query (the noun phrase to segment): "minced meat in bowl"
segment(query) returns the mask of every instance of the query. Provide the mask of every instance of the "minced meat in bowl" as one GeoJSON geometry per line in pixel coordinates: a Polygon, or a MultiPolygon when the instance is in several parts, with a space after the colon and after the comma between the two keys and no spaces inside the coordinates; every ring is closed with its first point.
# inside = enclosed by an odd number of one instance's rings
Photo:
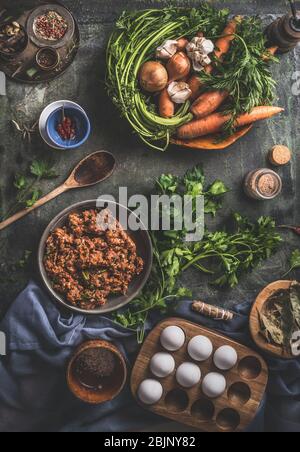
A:
{"type": "MultiPolygon", "coordinates": [[[[111,299],[120,298],[120,305],[126,304],[126,298],[130,301],[144,284],[148,276],[149,254],[152,262],[152,249],[147,251],[147,231],[138,231],[134,234],[144,234],[144,238],[140,236],[138,242],[146,244],[146,250],[142,249],[140,253],[135,242],[129,233],[124,230],[119,222],[114,219],[110,210],[106,209],[102,211],[102,219],[110,223],[110,227],[101,227],[97,221],[99,210],[92,208],[72,210],[64,216],[64,222],[58,221],[57,227],[50,228],[42,240],[40,251],[40,264],[43,268],[41,272],[47,286],[69,306],[78,310],[94,312],[103,310],[108,311],[119,307],[116,301],[110,310],[111,299]]],[[[149,243],[151,249],[151,241],[149,237],[149,243]]]]}

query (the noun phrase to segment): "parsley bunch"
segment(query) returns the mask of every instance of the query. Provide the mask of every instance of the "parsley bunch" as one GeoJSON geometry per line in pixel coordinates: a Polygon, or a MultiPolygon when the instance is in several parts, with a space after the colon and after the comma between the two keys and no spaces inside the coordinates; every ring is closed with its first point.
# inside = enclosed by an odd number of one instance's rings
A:
{"type": "MultiPolygon", "coordinates": [[[[234,215],[235,225],[234,230],[230,232],[224,230],[215,232],[206,231],[203,240],[198,242],[189,242],[185,241],[186,231],[159,231],[152,234],[152,238],[154,249],[154,263],[151,276],[143,292],[133,301],[128,309],[116,315],[115,320],[123,326],[137,332],[139,342],[143,341],[146,322],[149,315],[153,312],[167,313],[174,305],[174,301],[192,295],[190,290],[180,286],[179,280],[182,273],[192,267],[203,273],[212,275],[212,282],[216,285],[221,287],[225,285],[235,287],[244,273],[250,271],[264,260],[269,258],[277,249],[281,241],[281,237],[276,231],[275,221],[268,217],[263,217],[252,223],[247,219],[238,214],[234,215]]],[[[178,195],[191,195],[193,204],[199,195],[204,195],[205,201],[205,213],[215,216],[222,206],[222,199],[229,190],[222,181],[217,180],[211,184],[207,184],[203,170],[198,166],[186,174],[182,179],[171,175],[162,175],[157,182],[159,194],[178,195]]],[[[172,214],[174,219],[177,211],[173,210],[172,214]]],[[[192,212],[196,215],[195,204],[192,212]]]]}

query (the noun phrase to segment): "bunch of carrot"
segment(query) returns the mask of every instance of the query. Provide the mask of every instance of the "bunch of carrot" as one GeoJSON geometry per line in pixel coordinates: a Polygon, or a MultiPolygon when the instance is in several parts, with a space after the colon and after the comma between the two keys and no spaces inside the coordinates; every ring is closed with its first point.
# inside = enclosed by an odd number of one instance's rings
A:
{"type": "MultiPolygon", "coordinates": [[[[227,91],[222,90],[208,91],[200,95],[203,84],[200,77],[193,75],[188,83],[192,92],[192,99],[194,102],[191,107],[191,111],[195,118],[194,120],[178,128],[177,133],[178,138],[185,140],[189,140],[220,132],[227,123],[233,119],[232,115],[228,115],[216,112],[230,95],[227,91]]],[[[243,114],[236,118],[234,125],[236,129],[253,123],[257,121],[269,118],[282,112],[284,109],[278,107],[266,106],[258,106],[249,113],[243,114]]],[[[217,60],[221,61],[229,50],[232,42],[235,38],[236,28],[242,17],[238,16],[229,22],[224,31],[223,35],[216,43],[215,56],[217,60]]],[[[206,67],[205,72],[212,73],[214,68],[212,65],[206,67]]],[[[278,48],[273,48],[268,51],[274,55],[278,48]]],[[[267,57],[264,55],[261,57],[265,60],[267,57]]]]}

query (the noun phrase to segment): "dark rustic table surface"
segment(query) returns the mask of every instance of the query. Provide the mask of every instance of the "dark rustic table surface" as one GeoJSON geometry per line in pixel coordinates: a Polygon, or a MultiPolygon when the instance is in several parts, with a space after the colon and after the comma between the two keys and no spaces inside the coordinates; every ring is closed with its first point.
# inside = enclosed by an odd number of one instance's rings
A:
{"type": "MultiPolygon", "coordinates": [[[[63,76],[49,84],[30,86],[7,81],[7,96],[0,98],[0,149],[1,207],[5,210],[15,197],[13,182],[16,173],[25,172],[33,158],[50,158],[60,176],[56,180],[41,182],[42,189],[45,194],[65,179],[70,170],[83,156],[100,149],[107,149],[117,157],[118,167],[113,177],[98,187],[67,193],[1,233],[0,240],[4,245],[1,254],[0,295],[0,313],[4,312],[8,305],[31,277],[36,278],[36,252],[40,237],[45,227],[56,214],[74,202],[96,198],[102,194],[118,195],[118,186],[128,186],[130,194],[147,194],[151,192],[154,179],[163,172],[170,172],[180,175],[195,164],[203,164],[209,181],[220,177],[232,190],[226,199],[217,224],[224,225],[233,211],[238,211],[254,219],[261,215],[272,215],[281,223],[300,223],[299,208],[299,197],[300,183],[298,154],[300,145],[299,138],[300,117],[299,98],[292,93],[293,78],[300,69],[300,49],[282,57],[281,65],[274,65],[274,75],[277,81],[278,104],[286,108],[285,113],[279,118],[256,125],[252,132],[225,152],[199,152],[174,148],[165,153],[160,153],[147,149],[131,132],[130,128],[119,116],[107,95],[104,86],[105,64],[105,51],[107,40],[117,18],[124,9],[137,9],[166,6],[169,1],[139,0],[65,0],[65,4],[72,10],[79,23],[81,35],[81,46],[75,62],[63,76]],[[69,99],[77,102],[85,108],[91,118],[93,130],[89,141],[77,151],[60,152],[49,148],[35,135],[31,144],[26,143],[12,125],[11,120],[17,118],[31,125],[37,120],[43,108],[50,102],[62,99],[69,99]],[[280,198],[271,202],[250,202],[243,193],[242,182],[247,172],[266,165],[266,155],[273,144],[287,144],[294,152],[292,164],[279,170],[284,182],[284,189],[280,198]],[[24,250],[31,250],[33,254],[29,267],[13,271],[10,265],[22,258],[24,250]]],[[[259,291],[268,283],[282,277],[288,266],[288,259],[292,250],[300,246],[300,239],[287,233],[285,242],[278,253],[251,274],[244,277],[235,290],[221,291],[212,288],[202,276],[192,271],[184,275],[184,282],[192,288],[195,296],[211,303],[229,306],[247,300],[253,300],[259,291]]],[[[287,12],[287,3],[283,0],[222,0],[209,2],[218,7],[229,6],[234,14],[261,14],[267,24],[277,16],[287,12]]],[[[173,3],[183,6],[198,6],[200,1],[178,1],[173,3]]],[[[9,0],[9,4],[23,5],[23,0],[9,0]]],[[[0,7],[6,3],[0,0],[0,7]]]]}

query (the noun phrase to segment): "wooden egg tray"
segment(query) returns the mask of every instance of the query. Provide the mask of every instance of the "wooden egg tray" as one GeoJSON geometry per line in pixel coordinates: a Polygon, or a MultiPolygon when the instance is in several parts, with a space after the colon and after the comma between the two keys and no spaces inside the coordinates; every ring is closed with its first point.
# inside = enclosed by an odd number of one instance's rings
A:
{"type": "Polygon", "coordinates": [[[182,319],[172,318],[159,324],[148,336],[141,350],[134,367],[131,380],[131,386],[132,392],[139,404],[156,414],[206,432],[231,432],[244,430],[251,422],[255,416],[263,398],[268,380],[268,368],[262,357],[248,348],[222,335],[182,319]],[[214,351],[211,357],[203,363],[195,362],[188,354],[187,347],[190,340],[197,335],[207,336],[213,343],[214,351]],[[190,389],[182,388],[176,381],[176,369],[184,362],[193,362],[199,365],[202,375],[200,384],[190,389]],[[137,395],[140,384],[147,378],[159,380],[164,390],[161,400],[156,405],[146,406],[140,402],[137,395]],[[172,375],[163,379],[153,376],[150,370],[150,360],[158,352],[172,353],[176,363],[176,368],[172,375]],[[216,399],[208,399],[202,391],[201,386],[204,376],[211,372],[218,372],[225,376],[227,383],[226,391],[222,396],[216,399]],[[177,325],[185,332],[186,340],[182,349],[174,353],[166,351],[160,344],[160,336],[165,327],[177,325]],[[238,362],[234,368],[226,372],[221,371],[214,366],[213,359],[214,352],[223,345],[230,345],[238,352],[238,362]]]}

